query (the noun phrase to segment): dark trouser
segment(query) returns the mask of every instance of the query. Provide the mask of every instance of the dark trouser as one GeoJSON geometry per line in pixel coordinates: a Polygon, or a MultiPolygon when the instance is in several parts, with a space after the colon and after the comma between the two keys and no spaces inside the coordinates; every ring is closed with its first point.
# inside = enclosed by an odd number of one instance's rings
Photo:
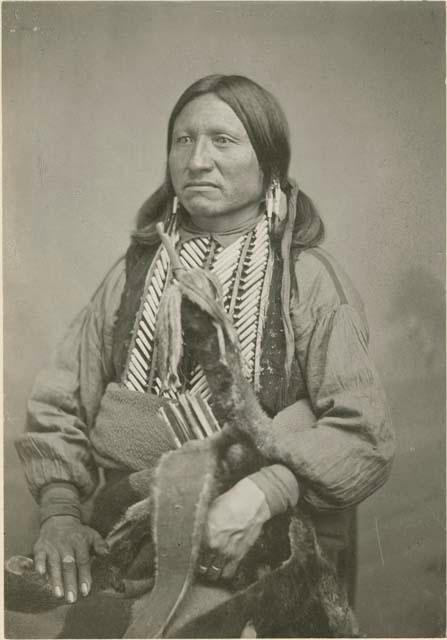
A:
{"type": "Polygon", "coordinates": [[[336,567],[340,582],[345,589],[351,609],[355,607],[355,603],[357,579],[357,552],[358,548],[357,509],[350,509],[345,511],[325,513],[311,513],[319,542],[326,556],[336,567]]]}

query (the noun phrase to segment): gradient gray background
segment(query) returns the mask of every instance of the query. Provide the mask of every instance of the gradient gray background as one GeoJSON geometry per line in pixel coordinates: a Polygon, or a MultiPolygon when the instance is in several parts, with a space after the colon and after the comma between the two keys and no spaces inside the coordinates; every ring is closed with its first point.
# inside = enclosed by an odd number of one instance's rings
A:
{"type": "Polygon", "coordinates": [[[398,438],[398,454],[391,481],[362,506],[358,610],[363,632],[371,636],[444,636],[444,309],[444,218],[445,202],[444,3],[252,3],[128,3],[3,3],[5,407],[6,554],[28,551],[35,534],[36,514],[22,477],[11,440],[23,429],[26,401],[33,379],[71,319],[87,301],[107,269],[126,248],[136,209],[162,179],[165,157],[165,131],[168,114],[180,92],[196,78],[214,72],[241,73],[258,81],[278,97],[290,121],[293,155],[291,173],[317,204],[328,228],[327,248],[343,263],[364,297],[371,325],[372,351],[388,392],[398,438]]]}

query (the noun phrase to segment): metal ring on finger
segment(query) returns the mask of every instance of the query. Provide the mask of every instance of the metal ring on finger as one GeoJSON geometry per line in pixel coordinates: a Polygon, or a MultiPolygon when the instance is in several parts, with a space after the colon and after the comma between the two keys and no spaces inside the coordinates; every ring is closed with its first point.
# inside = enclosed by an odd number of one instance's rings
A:
{"type": "Polygon", "coordinates": [[[62,559],[62,563],[65,565],[70,565],[75,563],[75,559],[73,555],[67,554],[65,555],[64,555],[62,559]]]}
{"type": "Polygon", "coordinates": [[[203,551],[200,555],[198,562],[197,568],[197,572],[201,575],[205,575],[216,556],[216,554],[208,551],[203,551]]]}
{"type": "Polygon", "coordinates": [[[225,558],[221,557],[215,557],[210,564],[208,569],[207,576],[208,579],[214,581],[220,578],[226,563],[225,558]]]}
{"type": "Polygon", "coordinates": [[[208,570],[209,572],[211,571],[217,575],[215,576],[220,576],[223,570],[223,566],[221,567],[217,567],[213,565],[211,565],[208,570]]]}

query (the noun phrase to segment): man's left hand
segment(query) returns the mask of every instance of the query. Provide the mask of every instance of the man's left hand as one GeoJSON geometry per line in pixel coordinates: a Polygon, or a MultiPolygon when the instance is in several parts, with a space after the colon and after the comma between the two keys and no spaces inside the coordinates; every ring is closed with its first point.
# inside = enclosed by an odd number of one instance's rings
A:
{"type": "Polygon", "coordinates": [[[223,578],[228,579],[234,575],[239,564],[242,559],[260,535],[263,524],[272,517],[263,492],[257,485],[248,478],[244,478],[236,484],[228,491],[217,498],[210,507],[205,533],[205,542],[208,550],[200,556],[198,569],[199,573],[213,581],[223,578]]]}

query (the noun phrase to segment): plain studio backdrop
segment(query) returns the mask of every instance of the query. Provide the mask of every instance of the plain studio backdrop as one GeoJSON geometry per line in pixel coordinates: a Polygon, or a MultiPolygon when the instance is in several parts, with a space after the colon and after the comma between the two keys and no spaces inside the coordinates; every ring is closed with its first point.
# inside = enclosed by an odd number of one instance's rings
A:
{"type": "Polygon", "coordinates": [[[114,3],[17,3],[3,3],[3,81],[5,316],[5,496],[6,554],[29,552],[36,533],[36,509],[26,489],[12,441],[24,429],[26,402],[33,380],[75,314],[86,303],[106,271],[125,250],[137,208],[162,180],[165,160],[165,134],[168,115],[179,94],[195,79],[214,72],[246,74],[277,95],[290,122],[293,155],[291,173],[318,205],[327,227],[327,247],[345,267],[364,297],[371,326],[371,350],[386,387],[398,437],[397,459],[389,483],[361,506],[358,610],[363,632],[371,636],[444,636],[444,294],[444,184],[445,166],[444,3],[393,2],[309,3],[282,2],[114,3]]]}

